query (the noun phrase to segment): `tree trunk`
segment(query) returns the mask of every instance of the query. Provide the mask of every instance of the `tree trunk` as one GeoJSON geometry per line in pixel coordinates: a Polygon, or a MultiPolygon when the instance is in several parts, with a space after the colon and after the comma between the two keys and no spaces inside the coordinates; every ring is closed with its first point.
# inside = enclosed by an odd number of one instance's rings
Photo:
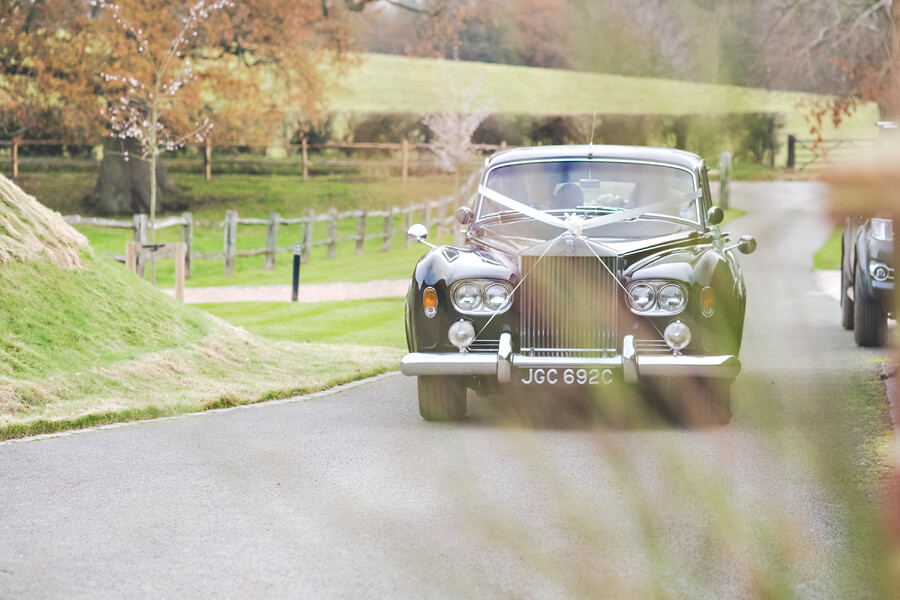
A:
{"type": "MultiPolygon", "coordinates": [[[[92,193],[85,198],[83,205],[87,211],[94,214],[113,215],[143,213],[148,214],[150,210],[150,162],[140,158],[141,150],[139,143],[133,139],[121,140],[109,137],[104,143],[104,153],[95,187],[92,193]],[[128,160],[125,160],[124,151],[128,151],[128,160]]],[[[158,206],[165,210],[180,210],[185,207],[178,199],[179,188],[169,176],[162,162],[157,162],[156,179],[158,190],[158,206]]]]}

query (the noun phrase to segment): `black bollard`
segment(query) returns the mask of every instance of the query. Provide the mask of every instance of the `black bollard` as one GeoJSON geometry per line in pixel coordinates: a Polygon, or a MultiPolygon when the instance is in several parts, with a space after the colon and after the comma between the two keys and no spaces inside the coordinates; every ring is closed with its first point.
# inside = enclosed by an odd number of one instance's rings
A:
{"type": "Polygon", "coordinates": [[[292,292],[292,301],[294,302],[298,301],[299,277],[300,273],[301,251],[301,243],[295,243],[294,246],[293,269],[292,292]]]}

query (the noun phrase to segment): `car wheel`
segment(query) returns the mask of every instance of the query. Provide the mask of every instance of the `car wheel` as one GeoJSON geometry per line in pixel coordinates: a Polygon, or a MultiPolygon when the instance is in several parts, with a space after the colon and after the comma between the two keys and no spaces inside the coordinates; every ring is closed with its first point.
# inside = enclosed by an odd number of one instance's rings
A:
{"type": "Polygon", "coordinates": [[[859,346],[868,347],[878,347],[885,345],[887,328],[887,317],[880,303],[866,294],[861,288],[860,267],[857,263],[854,286],[854,303],[855,341],[859,346]]]}
{"type": "Polygon", "coordinates": [[[850,286],[845,273],[844,263],[842,257],[841,270],[841,295],[840,299],[841,313],[841,324],[844,329],[849,330],[854,330],[854,302],[849,298],[848,293],[850,286]]]}
{"type": "Polygon", "coordinates": [[[454,421],[462,419],[466,413],[466,401],[467,389],[463,382],[460,378],[443,376],[418,376],[418,395],[420,415],[427,421],[454,421]]]}

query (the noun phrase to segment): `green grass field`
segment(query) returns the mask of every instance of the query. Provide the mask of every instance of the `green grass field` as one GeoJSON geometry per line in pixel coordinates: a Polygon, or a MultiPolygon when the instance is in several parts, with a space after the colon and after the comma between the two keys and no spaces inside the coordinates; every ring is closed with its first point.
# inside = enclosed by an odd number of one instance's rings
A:
{"type": "MultiPolygon", "coordinates": [[[[443,109],[461,109],[447,93],[449,79],[461,87],[481,77],[482,82],[475,108],[502,114],[557,115],[626,114],[662,114],[673,115],[760,112],[777,112],[785,115],[785,131],[802,137],[809,127],[803,117],[808,110],[803,103],[820,97],[814,95],[691,82],[469,62],[446,62],[444,67],[430,59],[373,54],[359,56],[360,65],[349,68],[329,96],[326,104],[332,112],[428,113],[443,109]]],[[[836,130],[827,129],[828,137],[873,137],[877,111],[874,106],[865,106],[836,130]]]]}

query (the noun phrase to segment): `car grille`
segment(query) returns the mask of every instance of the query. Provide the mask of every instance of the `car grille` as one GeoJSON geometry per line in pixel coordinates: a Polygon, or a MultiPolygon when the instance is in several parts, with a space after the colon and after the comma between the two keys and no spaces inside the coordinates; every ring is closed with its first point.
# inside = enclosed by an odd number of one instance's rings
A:
{"type": "Polygon", "coordinates": [[[547,357],[614,357],[617,353],[616,317],[621,289],[612,273],[616,273],[617,261],[616,257],[602,258],[606,266],[595,257],[546,256],[538,261],[538,257],[522,257],[523,282],[517,295],[520,317],[520,352],[526,356],[547,357]]]}

